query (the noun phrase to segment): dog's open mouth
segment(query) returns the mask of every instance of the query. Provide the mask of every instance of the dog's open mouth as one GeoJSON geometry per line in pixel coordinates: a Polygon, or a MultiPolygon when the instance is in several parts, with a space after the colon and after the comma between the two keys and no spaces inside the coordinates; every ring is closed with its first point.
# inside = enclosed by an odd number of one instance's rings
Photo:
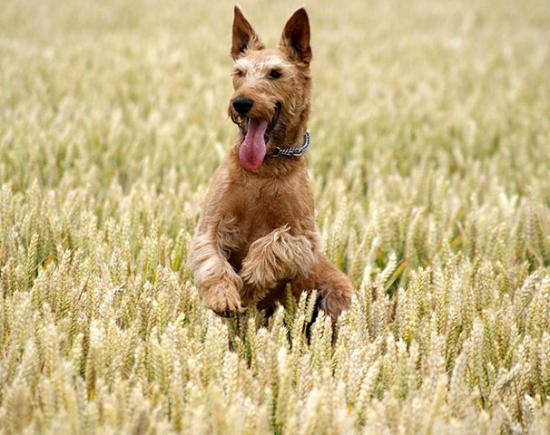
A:
{"type": "Polygon", "coordinates": [[[267,150],[266,144],[268,143],[279,118],[281,103],[277,103],[275,112],[272,118],[269,122],[264,119],[258,118],[244,118],[240,124],[240,128],[241,136],[243,140],[239,150],[239,156],[241,164],[244,168],[253,171],[258,171],[262,166],[267,150]]]}

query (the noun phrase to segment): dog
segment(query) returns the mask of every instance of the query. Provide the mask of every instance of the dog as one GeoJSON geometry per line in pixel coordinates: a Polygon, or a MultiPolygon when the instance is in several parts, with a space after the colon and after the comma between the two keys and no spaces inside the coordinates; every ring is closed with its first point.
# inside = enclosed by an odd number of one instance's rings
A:
{"type": "Polygon", "coordinates": [[[232,33],[231,57],[234,61],[233,80],[234,93],[228,108],[229,116],[239,129],[234,146],[214,173],[199,219],[189,253],[188,263],[201,293],[204,304],[220,316],[232,317],[253,304],[259,309],[270,309],[284,297],[285,287],[289,283],[293,295],[298,299],[302,291],[318,290],[319,307],[334,320],[350,305],[354,289],[349,278],[322,254],[314,216],[314,202],[303,154],[309,145],[308,118],[310,111],[311,85],[310,63],[312,58],[309,18],[304,8],[298,9],[286,23],[277,48],[267,48],[239,8],[235,6],[232,33]]]}

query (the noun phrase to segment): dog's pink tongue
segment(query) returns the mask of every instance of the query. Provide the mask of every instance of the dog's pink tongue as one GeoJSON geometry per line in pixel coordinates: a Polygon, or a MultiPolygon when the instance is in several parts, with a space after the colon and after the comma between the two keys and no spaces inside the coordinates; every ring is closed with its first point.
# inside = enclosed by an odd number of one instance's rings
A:
{"type": "Polygon", "coordinates": [[[241,165],[246,169],[253,171],[259,170],[262,165],[266,152],[266,146],[264,136],[268,125],[266,120],[250,119],[248,125],[247,133],[240,147],[239,154],[241,165]]]}

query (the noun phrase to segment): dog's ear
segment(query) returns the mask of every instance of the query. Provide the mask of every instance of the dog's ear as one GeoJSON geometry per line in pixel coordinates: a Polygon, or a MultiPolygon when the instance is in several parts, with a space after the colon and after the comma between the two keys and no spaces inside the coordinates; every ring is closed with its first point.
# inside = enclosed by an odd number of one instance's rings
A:
{"type": "Polygon", "coordinates": [[[309,19],[306,11],[303,7],[294,12],[294,13],[287,22],[283,31],[279,45],[284,50],[288,53],[291,58],[304,64],[309,65],[312,57],[312,53],[310,45],[310,30],[309,19]]]}
{"type": "Polygon", "coordinates": [[[247,48],[260,49],[266,48],[260,39],[238,6],[234,6],[234,17],[232,35],[232,42],[231,55],[234,60],[240,57],[247,48]]]}

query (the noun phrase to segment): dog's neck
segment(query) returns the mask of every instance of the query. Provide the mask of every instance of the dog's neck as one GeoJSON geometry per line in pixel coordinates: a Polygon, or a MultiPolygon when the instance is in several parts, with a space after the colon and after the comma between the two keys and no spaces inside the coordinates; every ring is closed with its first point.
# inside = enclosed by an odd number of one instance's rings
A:
{"type": "Polygon", "coordinates": [[[270,147],[272,149],[277,147],[282,149],[289,148],[298,148],[303,145],[304,141],[305,134],[307,130],[307,126],[304,122],[303,124],[296,128],[292,129],[292,131],[286,133],[284,140],[282,140],[280,145],[276,144],[270,147]]]}

